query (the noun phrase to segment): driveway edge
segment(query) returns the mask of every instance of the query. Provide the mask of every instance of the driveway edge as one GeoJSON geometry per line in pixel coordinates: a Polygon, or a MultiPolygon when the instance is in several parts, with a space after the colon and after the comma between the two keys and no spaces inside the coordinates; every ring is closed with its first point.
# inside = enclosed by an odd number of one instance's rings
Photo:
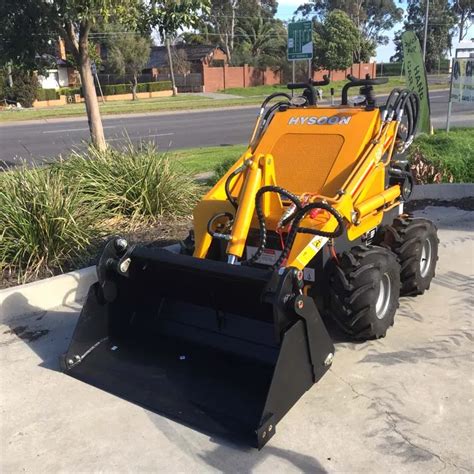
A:
{"type": "Polygon", "coordinates": [[[97,281],[96,266],[91,266],[86,268],[19,286],[4,289],[0,291],[0,321],[4,322],[27,314],[43,312],[59,306],[66,306],[70,304],[80,302],[84,300],[91,285],[97,281]]]}

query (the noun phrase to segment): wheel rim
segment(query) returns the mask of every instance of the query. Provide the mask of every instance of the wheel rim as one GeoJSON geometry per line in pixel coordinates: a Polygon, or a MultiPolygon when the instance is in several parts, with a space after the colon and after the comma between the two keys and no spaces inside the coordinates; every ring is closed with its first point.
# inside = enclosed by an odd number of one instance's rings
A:
{"type": "Polygon", "coordinates": [[[391,280],[387,272],[382,277],[380,281],[379,287],[379,291],[375,307],[376,315],[378,319],[383,319],[387,312],[389,306],[391,294],[391,280]]]}
{"type": "Polygon", "coordinates": [[[427,274],[431,265],[431,259],[432,251],[430,239],[426,239],[422,244],[420,260],[420,273],[422,278],[426,277],[427,274]]]}

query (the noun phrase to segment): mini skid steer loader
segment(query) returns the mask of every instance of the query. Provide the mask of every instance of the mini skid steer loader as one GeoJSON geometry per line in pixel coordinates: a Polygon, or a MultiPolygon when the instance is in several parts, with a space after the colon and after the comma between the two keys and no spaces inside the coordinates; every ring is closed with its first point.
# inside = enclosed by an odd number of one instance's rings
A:
{"type": "Polygon", "coordinates": [[[418,95],[406,89],[393,89],[383,107],[377,107],[373,86],[384,83],[386,79],[350,79],[343,87],[341,105],[318,108],[314,86],[330,81],[289,84],[290,93],[273,93],[263,102],[248,149],[197,205],[194,212],[194,229],[180,245],[154,249],[115,238],[107,244],[97,268],[98,280],[90,289],[67,353],[62,358],[63,369],[70,375],[206,433],[228,436],[261,449],[275,433],[276,425],[301,396],[329,370],[335,351],[325,323],[332,321],[357,341],[383,337],[393,323],[400,295],[417,295],[429,288],[437,260],[438,241],[435,227],[429,220],[412,218],[402,211],[413,185],[405,153],[415,134],[419,107],[418,95]],[[348,91],[358,86],[361,93],[349,102],[348,91]]]}

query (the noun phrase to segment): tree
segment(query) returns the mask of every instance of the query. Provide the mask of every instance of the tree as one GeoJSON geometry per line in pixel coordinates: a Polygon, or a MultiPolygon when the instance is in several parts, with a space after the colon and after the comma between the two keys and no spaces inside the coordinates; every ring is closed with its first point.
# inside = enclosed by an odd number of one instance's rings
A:
{"type": "Polygon", "coordinates": [[[314,47],[314,56],[313,61],[318,68],[322,69],[326,69],[330,72],[336,70],[342,70],[351,66],[353,62],[353,52],[359,45],[360,39],[360,35],[358,30],[347,14],[340,10],[333,10],[325,17],[324,22],[315,22],[314,47]]]}
{"type": "Polygon", "coordinates": [[[460,43],[466,36],[470,28],[474,22],[474,0],[455,0],[452,7],[453,12],[456,16],[458,20],[458,39],[460,43]]]}
{"type": "MultiPolygon", "coordinates": [[[[188,61],[188,57],[186,51],[182,48],[174,46],[171,51],[172,63],[175,71],[179,74],[185,74],[189,73],[192,64],[188,61]]],[[[168,64],[169,66],[169,61],[168,64]]]]}
{"type": "MultiPolygon", "coordinates": [[[[429,72],[433,71],[441,58],[445,56],[452,46],[452,39],[456,18],[448,0],[430,0],[429,14],[428,19],[427,41],[425,63],[426,70],[429,72]]],[[[415,32],[421,44],[423,44],[424,32],[424,20],[426,0],[408,0],[407,17],[404,23],[404,30],[411,30],[415,32]]],[[[389,59],[392,61],[401,61],[403,58],[403,53],[400,38],[403,31],[398,31],[395,35],[396,54],[389,59]]]]}
{"type": "Polygon", "coordinates": [[[138,77],[147,63],[150,55],[151,42],[149,38],[142,36],[135,32],[124,32],[119,36],[108,42],[107,57],[107,67],[118,74],[125,75],[132,75],[132,94],[133,100],[137,100],[137,93],[138,77]]]}
{"type": "Polygon", "coordinates": [[[357,28],[360,34],[360,39],[357,47],[354,51],[354,61],[359,62],[366,62],[374,55],[377,45],[388,44],[389,38],[385,33],[390,30],[402,19],[403,9],[397,7],[394,0],[312,0],[298,8],[296,12],[306,17],[311,17],[315,16],[318,21],[324,21],[328,14],[335,10],[340,10],[346,13],[357,28]]]}
{"type": "Polygon", "coordinates": [[[79,70],[91,135],[93,145],[100,150],[106,149],[106,145],[91,68],[89,48],[89,35],[93,26],[100,22],[105,25],[113,14],[128,20],[137,14],[141,4],[140,0],[28,0],[21,2],[14,0],[3,0],[0,11],[0,29],[9,42],[1,46],[0,57],[6,58],[31,69],[35,67],[36,59],[44,50],[46,45],[59,36],[64,39],[78,66],[79,70]]]}
{"type": "Polygon", "coordinates": [[[95,147],[101,150],[106,148],[105,140],[91,68],[89,44],[91,30],[99,25],[103,27],[112,21],[118,22],[130,28],[139,26],[145,31],[154,26],[162,29],[170,23],[176,26],[181,20],[186,25],[186,19],[196,14],[200,7],[206,4],[207,0],[200,1],[195,0],[64,0],[3,0],[0,4],[0,30],[2,34],[0,45],[0,61],[6,63],[10,61],[25,68],[33,69],[37,68],[36,59],[58,35],[64,39],[79,68],[92,142],[95,147]]]}
{"type": "Polygon", "coordinates": [[[256,66],[272,66],[280,63],[282,58],[286,53],[286,30],[283,25],[279,20],[271,21],[273,20],[260,16],[256,16],[242,19],[236,29],[239,39],[236,52],[244,62],[256,66]]]}
{"type": "Polygon", "coordinates": [[[239,6],[239,0],[211,0],[211,8],[207,20],[211,23],[221,45],[224,49],[226,53],[228,61],[231,63],[233,54],[234,46],[236,22],[237,11],[239,6]]]}
{"type": "Polygon", "coordinates": [[[210,13],[210,0],[162,0],[160,9],[154,4],[150,14],[150,23],[157,28],[161,36],[166,42],[168,58],[173,91],[173,95],[176,95],[176,86],[174,76],[172,56],[171,52],[170,41],[177,36],[178,30],[187,27],[196,27],[198,24],[202,15],[210,13]]]}
{"type": "MultiPolygon", "coordinates": [[[[31,107],[37,96],[39,84],[37,75],[27,70],[16,68],[12,68],[12,75],[13,83],[10,87],[6,79],[1,93],[0,91],[0,97],[6,99],[11,103],[19,103],[24,107],[31,107]]],[[[6,69],[4,72],[6,77],[6,69]]]]}

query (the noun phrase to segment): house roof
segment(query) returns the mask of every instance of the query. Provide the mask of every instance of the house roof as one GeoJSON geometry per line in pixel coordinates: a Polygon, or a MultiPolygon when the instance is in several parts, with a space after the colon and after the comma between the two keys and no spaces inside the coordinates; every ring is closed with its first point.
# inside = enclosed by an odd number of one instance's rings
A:
{"type": "MultiPolygon", "coordinates": [[[[188,61],[193,62],[202,61],[216,50],[221,48],[211,45],[203,45],[197,44],[195,45],[179,44],[172,47],[186,51],[188,61]]],[[[163,67],[168,65],[166,46],[152,46],[149,60],[145,69],[163,67]]]]}

